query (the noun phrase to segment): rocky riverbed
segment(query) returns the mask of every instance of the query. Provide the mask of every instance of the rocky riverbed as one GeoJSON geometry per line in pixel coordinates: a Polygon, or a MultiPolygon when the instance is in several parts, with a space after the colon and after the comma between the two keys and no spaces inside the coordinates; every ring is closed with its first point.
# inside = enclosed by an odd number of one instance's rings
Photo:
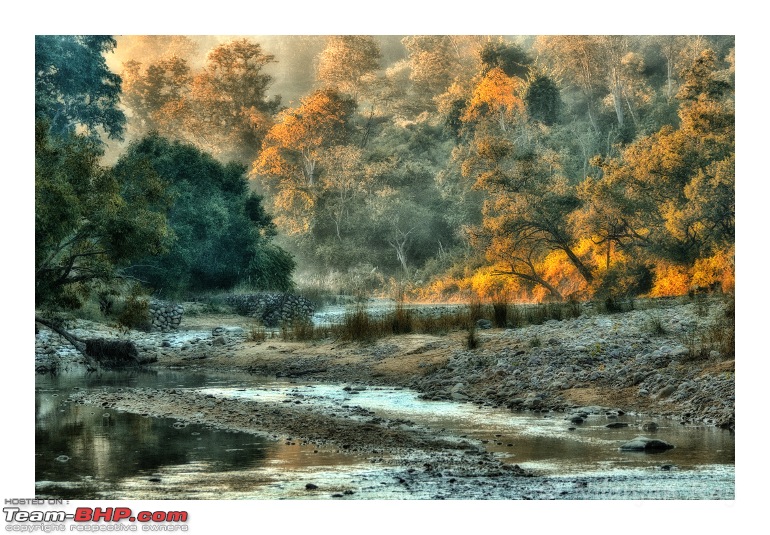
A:
{"type": "MultiPolygon", "coordinates": [[[[594,406],[671,417],[683,422],[695,422],[735,429],[735,362],[724,358],[716,349],[704,352],[699,344],[702,334],[718,330],[725,321],[724,300],[712,297],[706,301],[678,300],[657,300],[629,312],[603,315],[588,308],[577,318],[512,329],[477,330],[478,348],[467,350],[467,332],[456,332],[441,336],[421,334],[393,336],[366,344],[326,340],[298,343],[284,340],[277,331],[263,335],[265,340],[251,341],[249,334],[254,326],[249,319],[235,315],[186,317],[178,331],[165,333],[123,332],[83,321],[71,325],[73,333],[81,337],[100,336],[132,339],[137,345],[141,359],[155,366],[190,368],[239,369],[252,373],[351,384],[405,386],[421,392],[425,399],[451,400],[524,411],[569,411],[571,407],[594,406]]],[[[42,328],[36,337],[36,366],[40,372],[55,367],[77,367],[81,359],[72,347],[52,333],[42,328]]]]}
{"type": "MultiPolygon", "coordinates": [[[[602,314],[586,306],[581,317],[518,328],[477,330],[478,347],[467,349],[467,330],[440,335],[414,334],[387,337],[367,344],[328,339],[308,342],[286,341],[278,331],[256,331],[252,319],[234,315],[201,315],[184,318],[178,331],[162,333],[126,332],[81,320],[68,326],[80,338],[99,337],[134,340],[145,366],[174,370],[242,372],[251,376],[270,376],[298,382],[345,385],[347,401],[329,407],[296,393],[286,399],[239,399],[186,388],[131,388],[77,391],[70,396],[71,402],[154,417],[171,418],[181,426],[192,424],[265,435],[269,439],[312,448],[332,448],[376,465],[379,477],[388,479],[367,497],[383,496],[422,498],[570,498],[577,499],[641,497],[612,495],[619,482],[634,490],[649,484],[650,497],[660,497],[669,479],[655,473],[596,474],[577,477],[539,476],[530,484],[531,471],[503,459],[479,441],[451,432],[440,432],[403,418],[379,416],[355,403],[356,394],[383,386],[415,390],[423,400],[444,400],[557,419],[574,428],[591,421],[633,417],[631,435],[654,435],[657,422],[735,428],[734,360],[693,345],[700,333],[715,332],[725,320],[724,300],[715,298],[706,301],[658,300],[624,313],[602,314]]],[[[52,333],[42,328],[36,336],[36,364],[38,371],[78,369],[83,357],[52,333]]],[[[732,497],[731,474],[718,472],[711,474],[676,473],[676,478],[692,479],[668,498],[732,497]],[[690,495],[680,489],[693,485],[706,489],[690,495]]],[[[364,480],[333,492],[344,498],[352,488],[363,498],[364,480]]],[[[319,481],[312,482],[298,497],[319,487],[319,481]]]]}

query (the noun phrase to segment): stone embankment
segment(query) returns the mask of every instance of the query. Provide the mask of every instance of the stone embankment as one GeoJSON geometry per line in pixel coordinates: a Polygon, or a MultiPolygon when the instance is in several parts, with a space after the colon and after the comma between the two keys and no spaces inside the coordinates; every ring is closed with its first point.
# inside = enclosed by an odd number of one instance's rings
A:
{"type": "Polygon", "coordinates": [[[150,315],[151,327],[153,331],[167,332],[177,330],[181,323],[184,311],[184,307],[180,304],[156,300],[150,301],[148,310],[150,315]]]}
{"type": "Polygon", "coordinates": [[[225,299],[226,303],[234,308],[240,314],[259,319],[266,327],[277,327],[283,325],[289,326],[296,320],[309,320],[315,312],[313,304],[304,297],[290,294],[276,293],[259,293],[256,294],[230,295],[225,299]]]}

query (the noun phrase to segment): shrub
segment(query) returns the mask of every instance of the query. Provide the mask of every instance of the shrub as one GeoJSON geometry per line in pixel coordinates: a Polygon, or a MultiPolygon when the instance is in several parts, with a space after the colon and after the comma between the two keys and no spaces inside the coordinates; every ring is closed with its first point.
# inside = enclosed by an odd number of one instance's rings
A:
{"type": "Polygon", "coordinates": [[[494,322],[495,326],[499,328],[503,328],[507,327],[508,323],[508,314],[509,306],[507,302],[498,301],[492,304],[493,310],[494,322]]]}
{"type": "Polygon", "coordinates": [[[146,331],[150,330],[152,325],[149,310],[149,300],[142,294],[140,289],[134,288],[131,292],[123,301],[113,308],[115,312],[118,325],[123,328],[146,331]]]}
{"type": "Polygon", "coordinates": [[[470,328],[469,326],[468,333],[466,339],[466,345],[467,349],[471,350],[475,349],[479,346],[480,342],[476,334],[476,330],[475,323],[471,323],[470,328]]]}

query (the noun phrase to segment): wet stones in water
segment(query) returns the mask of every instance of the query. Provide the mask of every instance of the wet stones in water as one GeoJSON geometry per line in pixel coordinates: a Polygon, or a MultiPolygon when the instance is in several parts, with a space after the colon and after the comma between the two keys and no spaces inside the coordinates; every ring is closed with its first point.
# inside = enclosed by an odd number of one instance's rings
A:
{"type": "Polygon", "coordinates": [[[616,428],[622,428],[627,427],[630,425],[628,423],[620,422],[612,422],[614,423],[607,424],[605,427],[613,429],[616,428]]]}
{"type": "Polygon", "coordinates": [[[673,445],[658,439],[651,439],[647,437],[639,436],[624,444],[620,447],[620,451],[634,451],[650,453],[661,452],[674,448],[673,445]]]}
{"type": "Polygon", "coordinates": [[[305,489],[308,490],[314,490],[318,489],[318,486],[314,484],[310,483],[308,483],[305,485],[305,489]]]}
{"type": "Polygon", "coordinates": [[[656,431],[659,427],[657,423],[653,422],[645,422],[647,423],[643,424],[642,429],[646,431],[656,431]]]}
{"type": "Polygon", "coordinates": [[[576,424],[580,424],[584,423],[585,419],[581,416],[577,415],[578,416],[573,416],[569,418],[569,421],[572,423],[576,424]]]}

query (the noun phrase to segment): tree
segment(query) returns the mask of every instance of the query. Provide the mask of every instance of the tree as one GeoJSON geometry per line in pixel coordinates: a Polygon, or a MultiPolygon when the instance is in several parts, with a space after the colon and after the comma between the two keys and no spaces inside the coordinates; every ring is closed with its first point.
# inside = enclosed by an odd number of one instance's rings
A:
{"type": "Polygon", "coordinates": [[[398,191],[391,187],[385,187],[376,192],[368,201],[368,206],[371,213],[372,222],[376,227],[376,236],[391,248],[403,272],[404,276],[409,277],[419,254],[418,250],[433,239],[440,238],[433,233],[430,223],[433,215],[427,207],[421,204],[406,191],[398,191]]]}
{"type": "Polygon", "coordinates": [[[324,156],[324,170],[322,184],[323,206],[322,210],[327,212],[334,224],[336,238],[341,242],[343,241],[343,229],[347,230],[346,225],[356,204],[367,192],[367,174],[363,160],[362,150],[348,146],[337,146],[330,149],[324,156]]]}
{"type": "Polygon", "coordinates": [[[252,174],[262,180],[270,193],[280,221],[290,233],[300,234],[308,231],[313,208],[319,192],[316,186],[318,171],[317,167],[323,153],[331,147],[345,144],[349,135],[348,121],[355,108],[355,102],[333,90],[318,90],[303,99],[298,107],[285,110],[278,115],[275,125],[268,132],[259,156],[253,163],[252,174]]]}
{"type": "Polygon", "coordinates": [[[45,120],[53,134],[61,136],[75,132],[77,128],[82,128],[88,136],[98,141],[103,130],[110,139],[122,139],[126,118],[119,106],[121,87],[121,78],[110,71],[106,64],[104,54],[112,51],[117,44],[111,36],[71,36],[37,35],[35,39],[35,116],[37,120],[45,120]]]}
{"type": "Polygon", "coordinates": [[[125,63],[123,74],[127,81],[125,102],[132,110],[137,120],[144,123],[138,130],[143,134],[156,130],[167,137],[191,143],[223,160],[236,159],[245,163],[252,160],[272,122],[272,116],[280,105],[280,97],[268,98],[267,93],[273,78],[264,72],[267,65],[275,62],[274,56],[263,53],[261,46],[246,39],[239,39],[217,46],[209,52],[204,69],[193,73],[186,60],[178,56],[162,57],[142,68],[142,64],[134,60],[125,63]]]}
{"type": "Polygon", "coordinates": [[[317,78],[325,87],[349,94],[356,98],[363,84],[372,73],[378,69],[381,56],[378,44],[372,36],[363,36],[347,35],[345,36],[329,36],[325,49],[318,55],[317,78]]]}
{"type": "Polygon", "coordinates": [[[480,56],[484,70],[487,71],[495,68],[499,68],[508,76],[512,77],[525,78],[528,72],[531,60],[523,49],[517,45],[503,42],[489,42],[481,49],[480,56]]]}
{"type": "Polygon", "coordinates": [[[169,225],[176,237],[166,253],[146,257],[131,267],[130,272],[158,292],[177,294],[181,292],[231,288],[240,283],[256,288],[286,290],[291,288],[294,263],[290,256],[271,242],[277,230],[263,208],[260,198],[248,192],[244,166],[236,163],[223,164],[191,145],[168,140],[156,134],[152,134],[132,144],[115,166],[117,173],[141,165],[148,166],[167,181],[173,203],[168,214],[169,225]]]}
{"type": "Polygon", "coordinates": [[[169,200],[165,192],[164,183],[151,168],[138,162],[117,171],[99,166],[101,150],[91,138],[72,134],[59,138],[50,135],[50,127],[42,121],[36,124],[35,155],[35,307],[50,310],[77,309],[95,288],[108,287],[127,275],[126,269],[134,261],[143,256],[161,254],[168,245],[170,233],[166,225],[166,211],[169,200]]]}
{"type": "Polygon", "coordinates": [[[585,107],[585,112],[593,129],[598,133],[600,130],[597,113],[597,102],[606,92],[606,86],[604,86],[599,64],[600,51],[595,36],[562,36],[539,36],[535,43],[535,51],[542,55],[549,65],[554,77],[564,79],[569,86],[578,90],[582,97],[585,107]]]}
{"type": "Polygon", "coordinates": [[[123,77],[123,101],[132,111],[131,129],[144,134],[155,129],[165,134],[179,133],[184,121],[179,111],[187,109],[186,103],[189,99],[190,87],[192,76],[187,62],[183,59],[174,56],[169,58],[164,58],[148,65],[146,69],[142,69],[142,64],[134,60],[124,63],[123,77]]]}
{"type": "Polygon", "coordinates": [[[524,110],[524,103],[519,94],[524,82],[518,78],[506,75],[501,68],[495,67],[486,73],[481,79],[477,85],[461,119],[466,123],[485,117],[491,117],[496,120],[501,131],[506,131],[509,123],[524,110]]]}
{"type": "MultiPolygon", "coordinates": [[[[482,225],[469,229],[474,245],[486,251],[488,259],[507,265],[509,269],[500,272],[546,288],[554,298],[561,299],[560,281],[548,280],[543,271],[543,264],[555,252],[560,252],[586,284],[590,284],[594,277],[591,269],[576,251],[577,240],[568,224],[568,216],[580,206],[580,201],[568,179],[561,173],[560,155],[545,145],[537,130],[533,130],[527,134],[508,132],[507,136],[488,129],[479,129],[462,161],[462,175],[473,181],[473,188],[486,193],[482,214],[482,225]]],[[[526,125],[519,125],[517,129],[530,128],[526,125]]]]}
{"type": "Polygon", "coordinates": [[[413,101],[411,106],[420,111],[435,111],[443,95],[455,85],[463,92],[468,92],[474,77],[480,70],[480,50],[488,40],[480,36],[411,36],[405,37],[402,41],[409,55],[406,66],[409,71],[409,80],[413,85],[413,91],[408,92],[408,97],[413,101]]]}
{"type": "Polygon", "coordinates": [[[559,89],[553,79],[543,74],[539,74],[534,76],[527,85],[524,99],[526,103],[528,115],[533,119],[542,122],[543,124],[551,126],[559,121],[563,107],[559,89]]]}
{"type": "Polygon", "coordinates": [[[706,49],[700,57],[684,70],[682,83],[678,93],[680,128],[667,125],[627,147],[619,158],[607,159],[599,162],[604,176],[591,188],[595,196],[583,209],[593,214],[612,213],[612,217],[599,226],[597,218],[593,217],[593,232],[624,246],[643,248],[660,263],[669,262],[690,270],[699,260],[731,250],[735,236],[735,125],[734,97],[732,86],[723,78],[712,51],[706,49]],[[618,229],[617,237],[613,237],[610,224],[618,229]]]}

